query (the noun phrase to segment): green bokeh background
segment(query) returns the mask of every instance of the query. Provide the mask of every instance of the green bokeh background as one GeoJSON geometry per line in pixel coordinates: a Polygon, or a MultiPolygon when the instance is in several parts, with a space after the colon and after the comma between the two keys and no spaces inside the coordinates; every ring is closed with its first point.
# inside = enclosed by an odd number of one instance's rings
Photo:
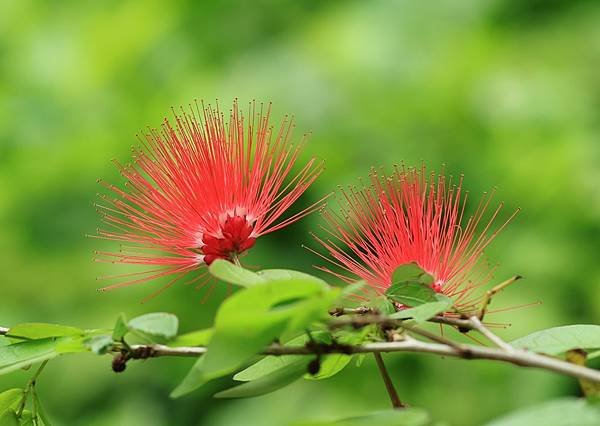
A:
{"type": "MultiPolygon", "coordinates": [[[[524,210],[487,251],[490,258],[501,263],[496,280],[518,273],[527,278],[495,300],[495,308],[544,301],[541,305],[494,315],[494,320],[513,324],[499,333],[508,340],[538,329],[572,323],[597,323],[600,316],[600,77],[600,3],[592,1],[316,1],[52,1],[0,0],[0,325],[28,321],[60,322],[88,328],[110,327],[120,311],[130,315],[159,310],[178,313],[184,331],[208,326],[224,291],[201,304],[201,295],[182,285],[143,305],[138,302],[158,287],[159,282],[102,294],[94,277],[122,270],[91,262],[92,250],[104,245],[83,236],[99,226],[94,207],[98,176],[120,183],[110,158],[126,161],[137,130],[158,125],[171,106],[188,105],[195,97],[228,105],[232,98],[273,100],[275,117],[295,113],[299,130],[313,132],[307,150],[326,160],[328,169],[301,202],[316,200],[339,184],[352,184],[372,166],[425,162],[432,169],[444,163],[451,173],[465,172],[465,186],[476,195],[496,185],[509,213],[519,206],[524,210]]],[[[57,425],[281,425],[294,418],[330,418],[386,408],[389,403],[373,363],[350,367],[333,379],[321,382],[302,381],[268,396],[248,400],[226,401],[211,399],[209,389],[172,401],[167,396],[191,364],[191,360],[163,359],[132,363],[123,375],[111,373],[109,359],[85,355],[52,361],[38,385],[48,413],[57,425]]],[[[482,362],[468,362],[425,356],[395,355],[386,358],[403,399],[454,425],[477,425],[503,413],[553,397],[578,393],[575,381],[541,372],[482,362]]],[[[316,215],[259,241],[247,261],[265,267],[287,267],[310,271],[317,259],[300,247],[319,223],[316,215]]],[[[24,384],[29,372],[0,377],[2,389],[24,384]]]]}

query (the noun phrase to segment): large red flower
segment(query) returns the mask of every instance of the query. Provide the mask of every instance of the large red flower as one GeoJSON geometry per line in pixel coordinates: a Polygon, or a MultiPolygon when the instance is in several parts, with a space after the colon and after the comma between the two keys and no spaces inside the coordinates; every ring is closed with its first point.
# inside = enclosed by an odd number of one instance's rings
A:
{"type": "Polygon", "coordinates": [[[101,196],[105,202],[99,209],[108,228],[99,230],[99,237],[125,242],[119,253],[99,252],[98,260],[130,264],[154,265],[159,268],[129,274],[129,279],[104,288],[112,288],[146,281],[170,274],[176,274],[171,284],[190,271],[211,263],[216,259],[225,259],[237,262],[238,257],[254,245],[257,238],[286,226],[319,208],[317,203],[282,220],[281,216],[307,189],[322,171],[323,163],[312,158],[296,173],[292,173],[305,139],[295,146],[290,141],[294,123],[287,115],[275,132],[269,121],[271,107],[251,103],[247,124],[235,101],[227,121],[218,108],[199,106],[175,117],[174,126],[166,118],[160,130],[150,128],[140,141],[142,146],[133,150],[133,163],[125,166],[116,163],[126,181],[124,189],[101,181],[115,196],[101,196]]]}
{"type": "Polygon", "coordinates": [[[322,228],[329,234],[327,238],[314,237],[328,252],[329,256],[320,256],[354,276],[325,267],[319,268],[349,282],[358,277],[365,281],[381,295],[390,286],[394,270],[402,265],[414,262],[434,278],[432,287],[438,292],[454,298],[456,306],[470,307],[475,301],[467,298],[475,288],[489,281],[493,269],[483,263],[483,251],[514,215],[494,228],[493,224],[502,208],[502,202],[487,215],[494,191],[484,195],[473,215],[465,220],[464,216],[467,194],[462,191],[462,175],[456,185],[443,174],[427,173],[424,166],[419,169],[397,167],[391,176],[379,175],[374,169],[370,175],[371,185],[343,190],[339,202],[340,212],[329,209],[322,212],[327,225],[322,228]]]}

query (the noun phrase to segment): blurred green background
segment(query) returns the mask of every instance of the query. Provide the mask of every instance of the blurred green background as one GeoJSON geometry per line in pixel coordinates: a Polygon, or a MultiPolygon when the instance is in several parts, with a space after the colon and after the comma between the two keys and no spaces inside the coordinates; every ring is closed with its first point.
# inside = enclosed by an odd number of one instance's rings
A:
{"type": "MultiPolygon", "coordinates": [[[[486,253],[501,264],[496,281],[518,273],[527,277],[495,300],[495,308],[540,301],[544,304],[495,315],[493,320],[513,324],[499,333],[508,340],[538,329],[572,323],[597,323],[600,316],[600,77],[600,3],[593,1],[333,1],[50,1],[0,0],[0,5],[0,251],[1,287],[0,324],[7,326],[26,321],[58,322],[89,328],[111,326],[120,311],[129,315],[161,310],[178,313],[184,331],[208,326],[224,291],[201,304],[201,295],[182,285],[142,305],[140,301],[161,283],[142,285],[104,294],[97,293],[95,277],[123,270],[91,262],[92,250],[102,244],[84,237],[100,224],[93,207],[99,177],[121,182],[109,159],[127,160],[138,129],[158,125],[171,106],[186,105],[196,97],[229,105],[231,98],[273,100],[276,118],[289,111],[296,115],[300,131],[312,131],[305,159],[311,152],[327,161],[327,170],[301,203],[314,201],[339,184],[353,183],[373,165],[389,166],[402,160],[465,173],[465,185],[475,195],[497,185],[509,212],[519,206],[524,210],[486,253]]],[[[293,418],[327,418],[387,408],[389,403],[373,362],[351,367],[327,382],[301,382],[262,398],[232,401],[214,400],[203,390],[176,401],[167,396],[191,365],[192,360],[162,359],[132,363],[123,375],[111,373],[110,359],[86,355],[52,361],[40,381],[40,393],[52,420],[67,425],[281,425],[293,418]]],[[[503,413],[553,397],[578,393],[575,381],[541,372],[482,362],[468,362],[425,356],[386,356],[401,395],[412,405],[428,408],[435,418],[456,425],[477,425],[503,413]]],[[[264,267],[287,267],[310,271],[317,258],[299,247],[318,224],[317,215],[262,239],[246,260],[264,267]]],[[[0,377],[0,389],[23,384],[30,373],[24,372],[0,377]]]]}

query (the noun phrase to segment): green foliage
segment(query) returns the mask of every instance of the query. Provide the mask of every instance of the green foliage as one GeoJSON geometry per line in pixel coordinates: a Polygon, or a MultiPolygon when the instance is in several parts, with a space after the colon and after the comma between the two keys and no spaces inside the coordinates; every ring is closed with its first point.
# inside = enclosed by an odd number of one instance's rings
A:
{"type": "MultiPolygon", "coordinates": [[[[33,414],[32,412],[28,410],[24,410],[21,415],[20,419],[20,426],[35,426],[33,414]]],[[[37,420],[36,418],[36,422],[37,424],[37,420]]]]}
{"type": "Polygon", "coordinates": [[[370,413],[365,415],[345,418],[337,420],[327,421],[294,422],[291,426],[373,426],[377,425],[394,426],[427,426],[432,425],[431,419],[427,412],[421,409],[415,408],[406,408],[408,409],[382,411],[370,413]]]}
{"type": "Polygon", "coordinates": [[[129,331],[143,336],[148,338],[152,341],[160,341],[173,339],[177,335],[178,327],[178,320],[176,316],[169,313],[157,312],[143,315],[133,318],[127,323],[129,331]]]}
{"type": "MultiPolygon", "coordinates": [[[[213,335],[208,345],[208,353],[202,360],[197,362],[184,380],[172,393],[173,397],[181,396],[197,388],[207,381],[233,372],[268,345],[284,333],[291,333],[302,331],[312,323],[322,318],[326,314],[328,306],[339,296],[339,290],[328,286],[322,280],[292,271],[279,271],[263,273],[262,282],[255,282],[224,301],[216,315],[213,335]]],[[[248,275],[237,271],[242,280],[248,275]]],[[[221,268],[218,273],[224,273],[221,268]]]]}
{"type": "Polygon", "coordinates": [[[390,299],[391,298],[380,296],[382,297],[377,297],[371,300],[370,303],[371,308],[380,313],[384,315],[390,315],[396,312],[396,308],[390,299]]]}
{"type": "Polygon", "coordinates": [[[0,374],[6,374],[19,369],[30,365],[36,363],[51,359],[59,355],[59,353],[56,348],[58,343],[67,338],[46,338],[42,339],[19,342],[0,348],[0,374]]]}
{"type": "MultiPolygon", "coordinates": [[[[283,369],[304,359],[305,370],[306,370],[307,358],[301,355],[289,355],[279,356],[269,355],[234,375],[234,379],[240,381],[251,381],[256,380],[273,373],[278,370],[283,369]]],[[[319,371],[315,374],[305,373],[304,378],[311,380],[325,379],[333,376],[338,373],[346,367],[352,359],[352,355],[340,354],[328,354],[319,358],[319,371]]],[[[331,343],[333,338],[328,332],[322,331],[317,331],[310,334],[303,334],[287,342],[285,346],[297,347],[298,346],[303,346],[310,342],[319,343],[331,343]]],[[[336,342],[349,344],[353,342],[358,343],[361,339],[362,333],[347,333],[335,338],[336,342]]]]}
{"type": "Polygon", "coordinates": [[[55,337],[76,336],[83,336],[84,331],[78,328],[67,326],[43,323],[22,323],[10,328],[9,332],[7,333],[7,337],[31,340],[55,337]]]}
{"type": "Polygon", "coordinates": [[[296,361],[260,377],[216,394],[215,397],[220,398],[242,398],[260,396],[274,391],[286,386],[300,378],[306,371],[306,362],[303,360],[296,360],[296,361]]]}
{"type": "Polygon", "coordinates": [[[6,410],[4,413],[0,414],[0,426],[19,426],[20,424],[19,419],[17,416],[16,412],[12,410],[6,410]]]}
{"type": "Polygon", "coordinates": [[[214,333],[214,329],[210,328],[206,329],[198,330],[183,334],[176,337],[170,343],[169,341],[169,346],[173,347],[188,346],[205,346],[209,343],[211,338],[214,333]]]}
{"type": "Polygon", "coordinates": [[[412,319],[417,323],[421,323],[426,321],[436,315],[444,312],[451,308],[453,304],[453,300],[441,294],[436,294],[435,297],[436,301],[428,302],[422,304],[412,308],[401,310],[390,315],[390,318],[397,319],[412,319]]]}
{"type": "Polygon", "coordinates": [[[588,360],[594,359],[600,357],[600,350],[596,351],[595,351],[588,354],[587,357],[588,360]]]}
{"type": "Polygon", "coordinates": [[[551,355],[558,355],[573,349],[596,349],[600,348],[600,325],[569,325],[542,330],[517,339],[511,342],[512,345],[519,348],[526,349],[551,355]]]}
{"type": "MultiPolygon", "coordinates": [[[[302,355],[288,355],[280,356],[268,355],[233,376],[234,380],[243,381],[250,381],[255,380],[295,363],[304,358],[302,355]]],[[[303,346],[309,341],[309,337],[306,333],[292,339],[284,344],[286,346],[303,346]]],[[[327,332],[314,332],[310,334],[313,339],[318,342],[331,341],[327,332]]]]}
{"type": "Polygon", "coordinates": [[[534,425],[555,426],[569,426],[573,425],[582,426],[596,426],[600,424],[600,407],[587,403],[585,400],[566,398],[548,402],[512,413],[486,424],[486,426],[530,426],[534,425]]]}
{"type": "MultiPolygon", "coordinates": [[[[408,306],[413,307],[432,302],[441,302],[442,300],[437,298],[437,293],[430,287],[433,281],[433,277],[427,273],[415,263],[409,263],[398,267],[393,273],[392,278],[392,283],[384,294],[393,302],[408,306]]],[[[420,312],[426,313],[426,310],[420,312]]],[[[417,315],[419,315],[419,311],[417,311],[417,315]]]]}
{"type": "Polygon", "coordinates": [[[122,312],[118,317],[114,327],[112,335],[112,339],[116,341],[121,341],[129,331],[129,327],[127,323],[127,319],[122,312]]]}
{"type": "Polygon", "coordinates": [[[101,355],[106,353],[112,348],[113,344],[113,338],[108,335],[99,335],[97,336],[93,336],[86,339],[84,341],[85,346],[91,351],[96,354],[101,355]]]}
{"type": "Polygon", "coordinates": [[[306,273],[293,270],[283,269],[266,269],[257,272],[256,275],[267,281],[284,280],[292,280],[297,279],[306,280],[310,280],[325,286],[328,284],[321,279],[314,276],[306,273]]]}
{"type": "Polygon", "coordinates": [[[424,284],[417,282],[403,282],[392,284],[386,291],[386,296],[394,302],[413,307],[432,302],[437,302],[437,293],[430,287],[424,284]]]}
{"type": "Polygon", "coordinates": [[[249,287],[265,281],[257,274],[223,259],[216,259],[209,267],[210,273],[215,277],[225,282],[238,285],[244,287],[249,287]]]}
{"type": "Polygon", "coordinates": [[[429,286],[433,283],[433,277],[429,274],[424,271],[420,266],[413,262],[413,263],[404,264],[396,268],[392,274],[391,284],[420,283],[429,286]]]}
{"type": "Polygon", "coordinates": [[[13,388],[0,393],[0,415],[4,413],[8,409],[15,410],[20,401],[23,397],[24,392],[23,389],[17,388],[13,388]]]}

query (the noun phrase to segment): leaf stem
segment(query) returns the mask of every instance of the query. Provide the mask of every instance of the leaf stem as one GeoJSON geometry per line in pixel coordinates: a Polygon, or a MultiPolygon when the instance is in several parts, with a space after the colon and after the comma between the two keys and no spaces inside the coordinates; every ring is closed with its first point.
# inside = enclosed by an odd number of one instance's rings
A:
{"type": "Polygon", "coordinates": [[[17,417],[21,417],[25,408],[26,403],[27,399],[29,393],[33,391],[36,384],[36,381],[48,362],[48,360],[44,360],[40,366],[29,380],[26,386],[21,400],[17,412],[17,417]]]}
{"type": "Polygon", "coordinates": [[[384,383],[392,405],[396,409],[401,409],[406,407],[406,405],[402,403],[394,386],[388,371],[384,363],[381,353],[375,352],[373,354],[384,383]]]}

